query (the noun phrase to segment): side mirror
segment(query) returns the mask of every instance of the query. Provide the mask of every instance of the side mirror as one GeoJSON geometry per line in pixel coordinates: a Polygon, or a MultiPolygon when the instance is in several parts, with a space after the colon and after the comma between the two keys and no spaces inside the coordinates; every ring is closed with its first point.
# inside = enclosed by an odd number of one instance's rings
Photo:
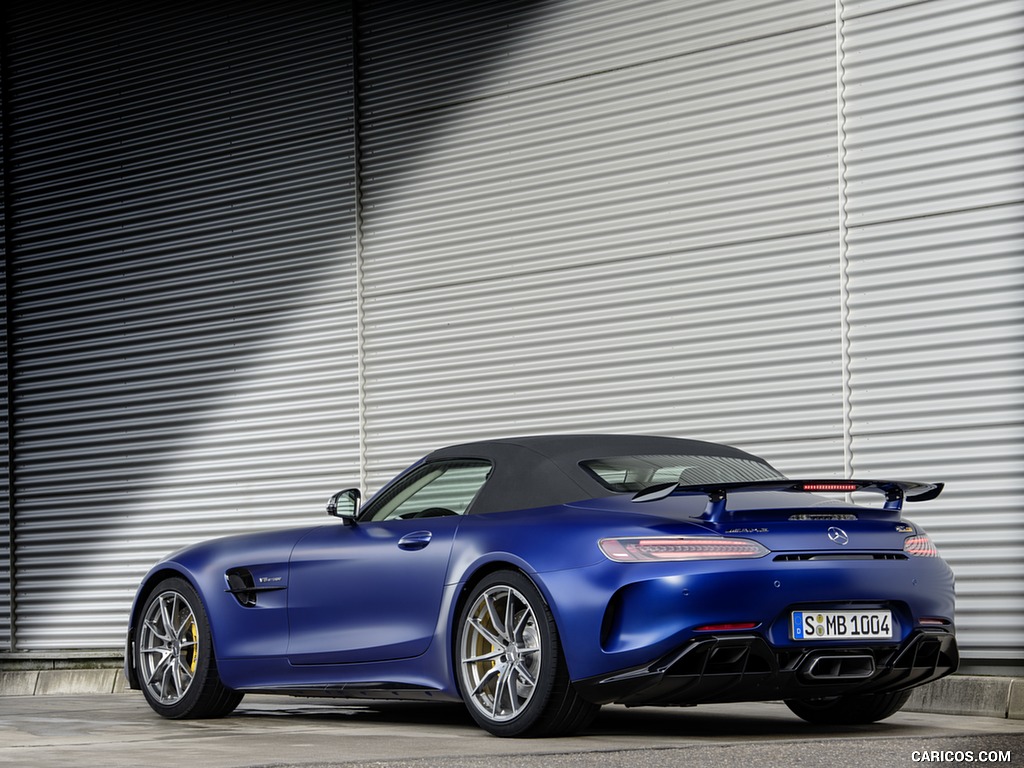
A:
{"type": "Polygon", "coordinates": [[[362,492],[357,488],[350,488],[334,494],[329,500],[327,506],[327,513],[332,516],[338,517],[347,525],[354,525],[358,514],[362,492]]]}

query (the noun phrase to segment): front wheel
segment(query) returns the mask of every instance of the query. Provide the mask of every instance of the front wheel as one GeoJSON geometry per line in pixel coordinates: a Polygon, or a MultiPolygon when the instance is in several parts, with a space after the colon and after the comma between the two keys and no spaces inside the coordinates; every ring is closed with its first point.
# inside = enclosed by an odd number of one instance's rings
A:
{"type": "Polygon", "coordinates": [[[462,695],[472,717],[484,729],[497,736],[522,737],[567,735],[579,731],[591,722],[600,707],[580,698],[570,681],[553,617],[539,592],[528,578],[515,571],[500,571],[486,577],[473,589],[460,613],[455,651],[458,679],[462,695]]]}
{"type": "Polygon", "coordinates": [[[156,587],[145,602],[140,623],[136,631],[136,667],[144,695],[150,705],[158,714],[171,719],[192,719],[222,717],[235,709],[244,695],[223,686],[218,675],[207,614],[195,590],[186,580],[176,577],[167,579],[156,587]]]}
{"type": "Polygon", "coordinates": [[[879,721],[889,717],[901,709],[910,697],[910,690],[890,693],[853,695],[818,699],[800,700],[784,700],[791,711],[806,721],[817,724],[844,725],[866,724],[879,721]]]}

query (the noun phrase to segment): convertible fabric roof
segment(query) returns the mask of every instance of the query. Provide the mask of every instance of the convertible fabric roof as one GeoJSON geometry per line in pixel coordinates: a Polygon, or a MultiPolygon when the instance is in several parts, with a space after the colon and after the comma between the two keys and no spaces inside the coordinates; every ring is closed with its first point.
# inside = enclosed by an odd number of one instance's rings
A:
{"type": "Polygon", "coordinates": [[[730,446],[695,440],[656,436],[582,434],[568,435],[530,436],[474,442],[439,449],[425,457],[424,462],[458,459],[482,459],[493,463],[492,473],[468,511],[473,514],[541,507],[616,495],[580,466],[580,461],[631,455],[696,455],[734,457],[763,462],[760,458],[730,446]]]}

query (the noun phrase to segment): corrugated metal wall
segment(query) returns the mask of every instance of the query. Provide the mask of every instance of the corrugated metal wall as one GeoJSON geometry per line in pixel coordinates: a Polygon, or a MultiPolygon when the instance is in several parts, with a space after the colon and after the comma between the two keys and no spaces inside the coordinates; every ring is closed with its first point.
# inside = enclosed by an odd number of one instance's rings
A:
{"type": "Polygon", "coordinates": [[[9,169],[8,156],[10,145],[7,99],[7,49],[0,44],[0,153],[0,170],[4,199],[4,214],[0,223],[0,229],[3,233],[3,263],[0,269],[3,278],[0,282],[0,334],[4,358],[0,371],[2,379],[0,422],[0,467],[0,529],[0,652],[10,649],[12,645],[12,620],[11,543],[13,512],[11,501],[11,461],[12,437],[10,421],[11,391],[12,379],[9,368],[9,336],[8,329],[11,316],[9,309],[8,282],[9,277],[8,262],[11,254],[8,247],[9,169]]]}
{"type": "MultiPolygon", "coordinates": [[[[4,352],[4,360],[0,370],[0,444],[0,511],[0,547],[0,651],[11,648],[11,617],[12,613],[10,569],[11,565],[10,539],[11,535],[10,472],[11,439],[9,409],[10,376],[8,370],[8,319],[7,270],[8,255],[6,243],[7,227],[7,218],[5,214],[0,224],[0,230],[4,234],[3,259],[0,267],[0,343],[4,352]]],[[[0,148],[0,179],[6,180],[8,173],[5,148],[9,143],[4,131],[0,136],[4,146],[0,148]]],[[[0,88],[2,88],[6,69],[6,55],[0,50],[0,88]]],[[[4,100],[0,98],[0,124],[6,125],[6,112],[4,100]]]]}
{"type": "Polygon", "coordinates": [[[1024,659],[1024,295],[1024,1],[1004,0],[968,3],[936,0],[926,3],[848,2],[842,26],[849,276],[850,370],[853,463],[857,475],[895,474],[947,481],[947,491],[939,500],[909,512],[929,530],[958,575],[958,628],[969,659],[1024,659]]]}
{"type": "Polygon", "coordinates": [[[731,441],[771,458],[787,470],[822,474],[852,472],[945,479],[951,488],[940,504],[913,510],[931,528],[959,572],[963,636],[968,658],[1020,658],[1024,619],[1020,514],[1021,440],[1020,210],[1003,207],[1020,201],[1020,3],[852,3],[837,30],[834,4],[684,4],[552,3],[514,20],[500,13],[430,25],[414,14],[368,10],[361,20],[366,402],[369,478],[379,483],[418,452],[449,440],[537,431],[595,430],[664,432],[731,441]],[[517,32],[501,65],[480,66],[473,43],[512,26],[517,32]],[[469,60],[472,84],[446,79],[469,60]],[[836,189],[836,160],[842,161],[843,189],[836,189]],[[449,129],[433,131],[441,114],[449,129]]]}
{"type": "Polygon", "coordinates": [[[322,514],[324,500],[345,473],[357,473],[356,438],[351,10],[331,3],[258,2],[241,4],[173,3],[159,9],[18,2],[9,26],[14,244],[14,335],[10,346],[17,375],[16,550],[18,649],[113,647],[121,646],[129,602],[141,573],[170,549],[211,535],[270,526],[322,514]]]}
{"type": "Polygon", "coordinates": [[[316,2],[177,5],[156,19],[127,11],[17,3],[8,26],[14,202],[14,335],[8,342],[16,372],[18,648],[118,647],[134,581],[164,550],[217,533],[316,518],[325,494],[362,473],[372,489],[422,452],[448,442],[512,433],[581,430],[677,434],[736,443],[797,474],[899,474],[950,483],[942,499],[910,511],[931,530],[958,572],[963,637],[969,659],[1021,659],[1024,541],[1019,501],[1022,472],[1021,151],[1021,0],[976,3],[803,0],[758,3],[588,0],[463,3],[387,1],[361,4],[352,29],[351,8],[316,2]]]}
{"type": "MultiPolygon", "coordinates": [[[[8,402],[9,380],[6,362],[0,370],[3,388],[0,398],[2,398],[2,432],[0,438],[2,453],[0,457],[0,502],[4,511],[0,516],[0,651],[11,648],[11,618],[12,614],[11,593],[11,516],[8,511],[12,509],[10,502],[10,438],[8,402]]],[[[0,312],[0,341],[4,344],[3,349],[7,350],[7,316],[6,281],[3,285],[2,308],[0,312]]],[[[5,260],[4,274],[6,278],[6,258],[5,260]]]]}
{"type": "Polygon", "coordinates": [[[720,439],[769,454],[785,467],[827,474],[843,470],[837,205],[834,8],[819,2],[624,5],[589,1],[549,3],[509,21],[505,11],[442,23],[369,5],[360,22],[364,243],[367,460],[372,482],[380,482],[417,452],[451,440],[540,431],[640,431],[720,439]],[[497,63],[472,43],[515,28],[497,63]],[[476,72],[473,82],[439,82],[438,73],[476,72]]]}

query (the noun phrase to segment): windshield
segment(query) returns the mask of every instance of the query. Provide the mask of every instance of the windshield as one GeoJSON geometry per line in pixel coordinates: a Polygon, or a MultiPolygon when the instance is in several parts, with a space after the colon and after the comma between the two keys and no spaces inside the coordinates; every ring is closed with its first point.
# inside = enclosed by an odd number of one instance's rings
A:
{"type": "Polygon", "coordinates": [[[744,482],[783,479],[786,477],[764,462],[743,458],[697,455],[637,455],[585,460],[579,464],[608,489],[617,492],[636,492],[656,484],[676,482],[682,485],[698,485],[725,482],[744,482]]]}

